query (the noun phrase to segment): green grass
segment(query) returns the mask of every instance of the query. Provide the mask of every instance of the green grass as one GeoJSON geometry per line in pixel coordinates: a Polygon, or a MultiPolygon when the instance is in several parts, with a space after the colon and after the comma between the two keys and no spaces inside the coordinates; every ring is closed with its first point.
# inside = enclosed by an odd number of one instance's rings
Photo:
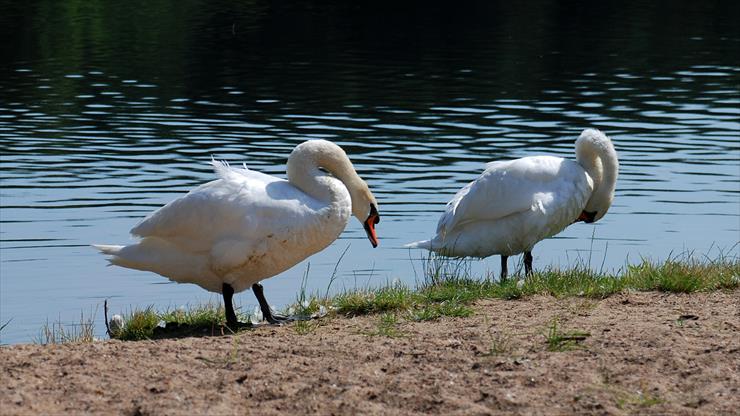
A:
{"type": "MultiPolygon", "coordinates": [[[[549,295],[557,297],[582,297],[588,299],[602,299],[627,290],[684,293],[734,289],[740,287],[740,260],[721,255],[716,259],[696,259],[690,253],[661,262],[655,262],[643,259],[639,264],[627,266],[618,273],[596,272],[581,264],[565,271],[553,268],[537,271],[529,277],[515,276],[503,282],[489,278],[475,279],[470,275],[469,261],[449,259],[433,255],[423,261],[423,280],[412,287],[399,282],[390,283],[374,288],[347,290],[331,297],[327,288],[326,293],[309,295],[305,290],[308,268],[295,303],[287,309],[288,314],[303,319],[318,315],[352,316],[380,314],[382,320],[428,321],[448,317],[467,317],[473,314],[470,304],[478,299],[491,298],[513,300],[535,295],[549,295]]],[[[187,309],[157,312],[152,307],[130,312],[124,319],[124,327],[114,338],[129,340],[152,338],[156,329],[164,321],[212,330],[225,324],[223,309],[219,301],[187,309]]],[[[546,336],[554,349],[569,345],[566,338],[580,335],[561,333],[555,321],[546,336]]],[[[311,333],[317,326],[300,321],[294,324],[297,334],[311,333]]],[[[397,326],[386,323],[377,332],[381,334],[397,326]]],[[[333,273],[330,282],[334,281],[337,273],[333,273]]]]}
{"type": "Polygon", "coordinates": [[[209,303],[211,302],[190,308],[182,308],[171,310],[160,315],[160,320],[167,322],[176,322],[180,324],[196,326],[226,325],[225,312],[221,303],[209,303]]]}
{"type": "Polygon", "coordinates": [[[52,322],[47,321],[42,327],[40,333],[33,342],[40,344],[84,343],[95,342],[94,331],[94,312],[91,317],[86,317],[81,312],[79,322],[72,324],[66,324],[59,320],[52,322]]]}
{"type": "Polygon", "coordinates": [[[452,317],[468,317],[473,314],[473,310],[470,308],[462,304],[450,302],[444,302],[440,303],[425,304],[420,308],[409,313],[409,318],[416,321],[424,321],[435,320],[445,316],[452,317]]]}
{"type": "Polygon", "coordinates": [[[160,320],[159,315],[154,309],[152,305],[142,310],[134,310],[124,317],[124,325],[118,332],[111,334],[111,337],[123,340],[138,340],[152,338],[154,329],[159,325],[160,320]]]}
{"type": "Polygon", "coordinates": [[[512,352],[514,348],[511,337],[508,333],[495,331],[493,330],[494,328],[490,325],[487,315],[485,318],[484,316],[485,326],[489,329],[487,330],[489,338],[488,351],[483,356],[496,356],[508,354],[512,352]]]}
{"type": "Polygon", "coordinates": [[[333,300],[333,305],[338,314],[349,316],[364,315],[374,313],[381,313],[391,311],[405,310],[410,308],[416,304],[416,299],[419,295],[410,288],[400,283],[394,283],[380,288],[346,292],[338,295],[333,300]]]}
{"type": "Polygon", "coordinates": [[[395,283],[377,288],[343,292],[332,299],[324,298],[323,302],[332,304],[336,313],[349,316],[398,311],[409,311],[418,320],[434,319],[439,316],[468,316],[466,305],[481,298],[519,299],[539,294],[560,297],[578,296],[586,298],[601,299],[627,290],[687,293],[737,288],[740,284],[740,262],[735,259],[720,258],[714,261],[699,261],[688,256],[682,259],[671,258],[662,263],[643,260],[640,264],[628,266],[625,272],[617,274],[599,273],[582,266],[566,270],[552,268],[537,272],[526,278],[520,277],[501,282],[489,279],[477,280],[466,275],[462,277],[440,271],[449,269],[462,270],[457,260],[451,260],[452,265],[446,268],[440,259],[435,259],[430,274],[414,289],[399,283],[395,283]]]}
{"type": "Polygon", "coordinates": [[[639,409],[658,405],[665,402],[657,393],[651,393],[651,389],[646,381],[642,380],[638,389],[634,387],[628,388],[611,383],[607,380],[604,380],[602,387],[612,395],[617,408],[624,410],[640,411],[639,409]]]}
{"type": "Polygon", "coordinates": [[[629,394],[621,394],[616,400],[617,407],[620,409],[625,409],[631,407],[645,408],[666,402],[658,396],[648,393],[641,393],[629,394]]]}
{"type": "MultiPolygon", "coordinates": [[[[179,328],[182,333],[220,333],[225,324],[225,315],[223,307],[220,303],[211,302],[187,308],[183,308],[158,312],[151,306],[141,309],[134,310],[124,315],[124,324],[120,331],[111,335],[112,338],[123,340],[138,340],[155,338],[157,329],[163,326],[179,328]]],[[[240,317],[241,321],[245,321],[244,317],[240,317]]]]}
{"type": "Polygon", "coordinates": [[[549,352],[550,351],[567,351],[582,347],[581,342],[590,336],[590,333],[582,331],[575,331],[563,332],[559,327],[557,318],[552,320],[552,321],[545,336],[549,352]]]}
{"type": "Polygon", "coordinates": [[[496,356],[508,354],[513,350],[511,339],[508,335],[498,333],[494,334],[489,332],[489,338],[490,338],[488,351],[483,355],[492,356],[496,356]]]}
{"type": "Polygon", "coordinates": [[[294,322],[292,326],[295,332],[299,335],[306,335],[313,332],[318,326],[318,323],[306,320],[299,320],[294,322]]]}
{"type": "Polygon", "coordinates": [[[740,281],[740,262],[736,260],[721,259],[703,262],[691,259],[687,260],[669,259],[661,264],[644,261],[640,264],[628,267],[627,274],[622,278],[624,286],[644,291],[657,291],[681,293],[737,288],[740,281]]]}
{"type": "Polygon", "coordinates": [[[380,336],[392,338],[396,338],[404,336],[403,332],[398,329],[399,322],[398,317],[395,313],[384,313],[381,314],[375,330],[373,331],[366,332],[366,335],[371,336],[380,336]]]}

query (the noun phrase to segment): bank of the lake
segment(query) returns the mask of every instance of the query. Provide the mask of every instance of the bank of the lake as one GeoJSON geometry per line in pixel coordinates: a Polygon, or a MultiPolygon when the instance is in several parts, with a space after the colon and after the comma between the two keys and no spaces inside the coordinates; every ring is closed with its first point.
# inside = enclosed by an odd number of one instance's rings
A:
{"type": "Polygon", "coordinates": [[[730,414],[740,407],[740,288],[706,292],[684,293],[623,291],[603,299],[534,295],[515,300],[488,298],[469,303],[472,313],[469,317],[443,317],[426,321],[407,320],[402,313],[369,314],[349,318],[335,313],[303,325],[265,326],[231,335],[129,342],[113,341],[51,345],[13,345],[0,349],[0,370],[3,380],[0,395],[2,414],[53,414],[86,412],[96,414],[481,414],[681,414],[704,415],[730,414]]]}

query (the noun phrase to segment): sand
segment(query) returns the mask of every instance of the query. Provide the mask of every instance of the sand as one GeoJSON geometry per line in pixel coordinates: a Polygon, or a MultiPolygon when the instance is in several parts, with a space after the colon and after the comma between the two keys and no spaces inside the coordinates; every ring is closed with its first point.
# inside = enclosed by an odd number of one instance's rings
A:
{"type": "Polygon", "coordinates": [[[727,415],[740,413],[740,290],[698,294],[624,293],[602,300],[538,296],[516,301],[484,300],[473,303],[474,316],[413,323],[400,316],[397,325],[381,326],[381,316],[327,317],[299,325],[265,326],[233,335],[132,342],[104,341],[87,344],[7,346],[0,348],[0,414],[111,414],[140,415],[212,414],[299,415],[305,414],[462,415],[513,414],[558,415],[584,414],[591,415],[727,415]],[[578,333],[570,350],[550,351],[546,337],[555,318],[562,333],[578,333]]]}

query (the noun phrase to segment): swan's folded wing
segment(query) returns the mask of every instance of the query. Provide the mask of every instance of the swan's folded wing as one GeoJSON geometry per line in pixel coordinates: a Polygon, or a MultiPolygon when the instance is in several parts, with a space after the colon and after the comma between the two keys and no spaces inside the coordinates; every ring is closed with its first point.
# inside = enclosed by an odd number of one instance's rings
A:
{"type": "Polygon", "coordinates": [[[132,234],[142,237],[157,237],[166,239],[177,244],[188,245],[190,249],[196,250],[200,247],[207,247],[216,240],[228,235],[250,236],[250,238],[258,239],[276,230],[288,230],[296,227],[298,222],[312,209],[321,204],[284,180],[254,171],[243,169],[234,169],[222,164],[215,164],[215,168],[221,179],[207,183],[196,188],[184,196],[173,201],[151,214],[131,230],[132,234]]]}
{"type": "Polygon", "coordinates": [[[553,181],[558,180],[561,173],[560,165],[566,160],[558,158],[541,156],[524,158],[511,161],[488,163],[485,171],[475,180],[461,189],[447,205],[446,210],[438,224],[437,233],[443,235],[457,227],[472,221],[483,221],[500,219],[513,214],[530,210],[539,198],[553,189],[553,181]]]}

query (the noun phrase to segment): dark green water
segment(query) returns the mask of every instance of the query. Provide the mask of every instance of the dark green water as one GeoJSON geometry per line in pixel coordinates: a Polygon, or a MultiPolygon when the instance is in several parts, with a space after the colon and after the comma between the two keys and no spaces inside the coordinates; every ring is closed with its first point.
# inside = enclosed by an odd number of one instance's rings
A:
{"type": "MultiPolygon", "coordinates": [[[[325,138],[342,144],[379,199],[383,220],[378,228],[382,246],[373,251],[356,222],[327,250],[311,258],[308,289],[324,291],[341,252],[349,245],[333,289],[396,280],[414,282],[420,253],[399,248],[405,243],[431,236],[447,199],[482,171],[485,162],[538,154],[572,157],[574,140],[584,127],[598,127],[612,137],[620,154],[621,170],[614,207],[598,225],[578,224],[535,248],[535,268],[590,262],[593,268],[616,269],[643,256],[658,259],[682,252],[737,255],[740,238],[740,30],[740,2],[521,2],[474,2],[451,6],[424,3],[284,2],[161,2],[41,1],[0,3],[0,176],[0,325],[13,319],[0,335],[4,343],[29,342],[46,320],[70,322],[98,307],[98,332],[102,334],[102,299],[109,298],[115,312],[138,306],[172,307],[217,298],[192,285],[173,285],[155,274],[105,267],[106,261],[89,247],[89,243],[127,243],[129,229],[150,211],[213,177],[207,164],[211,156],[282,177],[289,150],[307,138],[325,138]]],[[[294,300],[307,266],[305,262],[265,283],[270,301],[282,306],[294,300]]],[[[475,274],[498,273],[498,258],[472,263],[475,274]]],[[[236,298],[249,311],[256,302],[248,291],[236,298]]]]}

